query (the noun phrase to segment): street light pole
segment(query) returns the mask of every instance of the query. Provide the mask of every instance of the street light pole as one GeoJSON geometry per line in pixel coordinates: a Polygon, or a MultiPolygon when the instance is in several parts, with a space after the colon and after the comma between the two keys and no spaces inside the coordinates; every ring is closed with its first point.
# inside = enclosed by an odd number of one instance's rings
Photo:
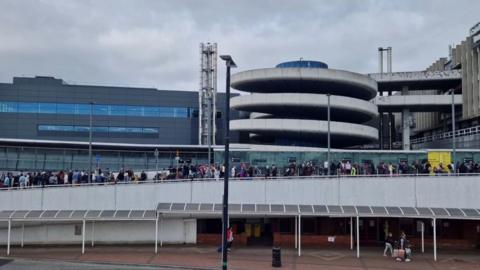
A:
{"type": "Polygon", "coordinates": [[[454,89],[451,89],[451,97],[452,95],[451,102],[451,111],[452,117],[451,115],[452,127],[452,155],[453,157],[452,166],[454,170],[453,172],[454,174],[457,170],[456,165],[456,154],[455,129],[455,108],[454,93],[454,89]]]}
{"type": "Polygon", "coordinates": [[[89,163],[88,182],[91,183],[92,181],[92,141],[93,123],[93,107],[94,103],[92,102],[90,102],[90,106],[89,125],[89,163]]]}
{"type": "Polygon", "coordinates": [[[229,169],[229,146],[230,136],[229,138],[230,128],[229,124],[230,116],[230,67],[236,68],[236,64],[235,63],[230,55],[221,55],[220,58],[226,62],[226,87],[225,108],[226,112],[225,121],[225,133],[224,140],[225,144],[224,159],[225,166],[224,181],[223,210],[223,214],[222,223],[223,227],[222,252],[222,270],[227,270],[228,266],[227,259],[227,237],[228,215],[228,183],[230,170],[229,169]]]}
{"type": "Polygon", "coordinates": [[[327,124],[328,128],[327,135],[327,144],[328,150],[327,154],[328,170],[328,175],[330,175],[330,162],[331,156],[330,158],[331,143],[331,139],[330,134],[331,136],[330,125],[330,108],[331,110],[330,101],[330,93],[328,93],[327,96],[327,124]]]}

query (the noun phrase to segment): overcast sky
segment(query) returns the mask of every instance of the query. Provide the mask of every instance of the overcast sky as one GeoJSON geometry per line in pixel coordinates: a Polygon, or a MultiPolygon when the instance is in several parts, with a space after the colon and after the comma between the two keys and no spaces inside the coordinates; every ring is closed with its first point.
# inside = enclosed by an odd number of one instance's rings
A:
{"type": "MultiPolygon", "coordinates": [[[[23,76],[46,75],[61,78],[70,83],[85,84],[143,86],[164,89],[197,90],[199,82],[199,42],[217,42],[221,54],[231,54],[241,70],[254,68],[271,67],[280,62],[299,58],[324,61],[332,68],[365,73],[378,71],[377,46],[393,46],[393,71],[422,70],[437,59],[448,55],[448,45],[458,43],[466,37],[471,26],[480,21],[480,0],[454,0],[342,1],[296,0],[208,1],[194,0],[148,1],[96,0],[92,1],[46,0],[42,1],[14,0],[0,0],[0,82],[11,82],[13,76],[23,76]]],[[[224,91],[224,65],[219,65],[219,91],[224,91]]]]}

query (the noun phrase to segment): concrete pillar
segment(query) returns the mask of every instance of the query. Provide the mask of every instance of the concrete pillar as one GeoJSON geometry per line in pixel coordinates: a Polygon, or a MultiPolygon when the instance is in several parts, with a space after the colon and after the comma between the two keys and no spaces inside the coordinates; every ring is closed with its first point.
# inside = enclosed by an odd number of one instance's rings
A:
{"type": "Polygon", "coordinates": [[[480,98],[479,77],[479,69],[478,52],[478,48],[476,49],[472,49],[471,51],[472,65],[472,82],[473,100],[474,112],[473,110],[474,116],[478,116],[480,112],[480,98]]]}
{"type": "Polygon", "coordinates": [[[95,231],[95,221],[92,221],[92,225],[91,230],[92,228],[91,235],[91,246],[94,247],[95,231]]]}
{"type": "Polygon", "coordinates": [[[437,247],[436,230],[436,220],[437,219],[433,218],[433,223],[432,221],[433,229],[433,247],[434,257],[434,261],[437,261],[437,247]]]}
{"type": "Polygon", "coordinates": [[[294,229],[295,239],[295,249],[297,249],[298,245],[298,221],[296,215],[295,218],[295,229],[294,227],[295,231],[294,229]]]}
{"type": "Polygon", "coordinates": [[[24,234],[25,228],[24,223],[22,223],[22,227],[21,242],[21,247],[24,247],[24,234]]]}
{"type": "Polygon", "coordinates": [[[301,217],[299,214],[298,219],[298,256],[301,256],[301,217]]]}
{"type": "Polygon", "coordinates": [[[357,216],[356,219],[356,233],[357,249],[357,255],[356,253],[357,258],[360,258],[360,254],[359,237],[359,216],[357,216]]]}
{"type": "Polygon", "coordinates": [[[475,102],[475,95],[474,93],[473,86],[473,82],[472,65],[473,67],[472,58],[472,39],[471,37],[467,37],[465,47],[465,53],[464,51],[466,62],[466,66],[462,66],[462,71],[464,72],[466,71],[467,78],[466,85],[466,90],[469,94],[468,93],[469,98],[468,102],[469,112],[469,116],[476,116],[475,111],[479,112],[478,111],[478,109],[475,109],[475,103],[478,105],[478,102],[475,102]]]}
{"type": "Polygon", "coordinates": [[[9,218],[8,222],[8,226],[7,239],[7,255],[10,255],[10,250],[11,234],[11,221],[9,218]]]}
{"type": "MultiPolygon", "coordinates": [[[[402,136],[403,150],[410,150],[410,136],[411,132],[410,125],[410,113],[409,109],[403,109],[402,112],[402,136]]],[[[408,95],[408,90],[409,92],[408,86],[403,86],[402,89],[402,95],[408,95]]]]}
{"type": "Polygon", "coordinates": [[[421,223],[421,252],[424,253],[424,231],[425,225],[423,221],[421,223]]]}
{"type": "MultiPolygon", "coordinates": [[[[395,126],[394,116],[392,112],[389,112],[388,115],[388,129],[389,127],[388,136],[388,140],[389,149],[391,150],[393,146],[393,138],[394,134],[395,126]]],[[[388,92],[388,96],[392,96],[392,92],[390,89],[388,92]]]]}
{"type": "Polygon", "coordinates": [[[463,118],[465,118],[469,117],[469,111],[470,109],[468,103],[469,103],[469,99],[471,99],[470,94],[467,90],[467,75],[466,68],[467,64],[466,59],[466,52],[465,54],[466,48],[466,41],[462,41],[461,46],[461,55],[462,75],[462,113],[463,118]]]}
{"type": "Polygon", "coordinates": [[[163,233],[162,235],[163,229],[163,218],[160,218],[160,234],[159,232],[160,236],[160,247],[163,247],[163,237],[162,239],[163,233]]]}
{"type": "Polygon", "coordinates": [[[82,225],[82,254],[86,253],[85,252],[85,233],[86,229],[85,231],[86,224],[85,220],[83,220],[82,225]]]}
{"type": "Polygon", "coordinates": [[[155,221],[155,254],[159,253],[158,252],[158,215],[155,221]]]}
{"type": "Polygon", "coordinates": [[[350,250],[353,250],[353,217],[350,217],[350,250]]]}

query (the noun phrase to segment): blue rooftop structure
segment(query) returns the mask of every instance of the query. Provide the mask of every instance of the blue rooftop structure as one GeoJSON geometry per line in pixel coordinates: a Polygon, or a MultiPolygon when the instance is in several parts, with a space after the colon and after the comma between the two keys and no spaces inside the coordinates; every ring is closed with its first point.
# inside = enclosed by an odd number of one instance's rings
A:
{"type": "Polygon", "coordinates": [[[300,61],[294,61],[284,62],[277,65],[276,64],[276,68],[321,68],[328,69],[328,65],[325,63],[318,61],[302,60],[298,60],[300,61]]]}

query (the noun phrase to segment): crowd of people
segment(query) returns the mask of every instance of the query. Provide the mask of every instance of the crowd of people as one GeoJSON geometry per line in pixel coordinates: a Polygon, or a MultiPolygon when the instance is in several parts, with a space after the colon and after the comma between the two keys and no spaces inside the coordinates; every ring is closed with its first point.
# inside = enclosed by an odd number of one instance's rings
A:
{"type": "MultiPolygon", "coordinates": [[[[300,163],[292,162],[284,166],[278,167],[274,164],[263,166],[256,166],[246,163],[234,164],[229,171],[229,177],[243,179],[288,177],[301,176],[346,176],[369,175],[415,175],[419,174],[428,175],[450,174],[454,173],[463,174],[480,173],[480,164],[473,161],[451,164],[439,164],[432,166],[428,160],[415,161],[410,164],[404,161],[398,163],[386,162],[380,162],[376,165],[369,161],[361,163],[353,163],[348,160],[341,161],[325,162],[319,164],[313,161],[308,161],[300,163]]],[[[109,183],[142,182],[150,180],[155,180],[159,181],[181,179],[214,179],[218,181],[225,176],[225,166],[217,164],[185,164],[177,167],[173,166],[154,172],[135,172],[130,169],[120,169],[117,173],[107,169],[97,169],[89,175],[87,171],[77,170],[71,170],[32,172],[6,172],[0,173],[0,187],[16,187],[23,188],[34,186],[62,185],[66,184],[75,185],[87,183],[109,183]]]]}

